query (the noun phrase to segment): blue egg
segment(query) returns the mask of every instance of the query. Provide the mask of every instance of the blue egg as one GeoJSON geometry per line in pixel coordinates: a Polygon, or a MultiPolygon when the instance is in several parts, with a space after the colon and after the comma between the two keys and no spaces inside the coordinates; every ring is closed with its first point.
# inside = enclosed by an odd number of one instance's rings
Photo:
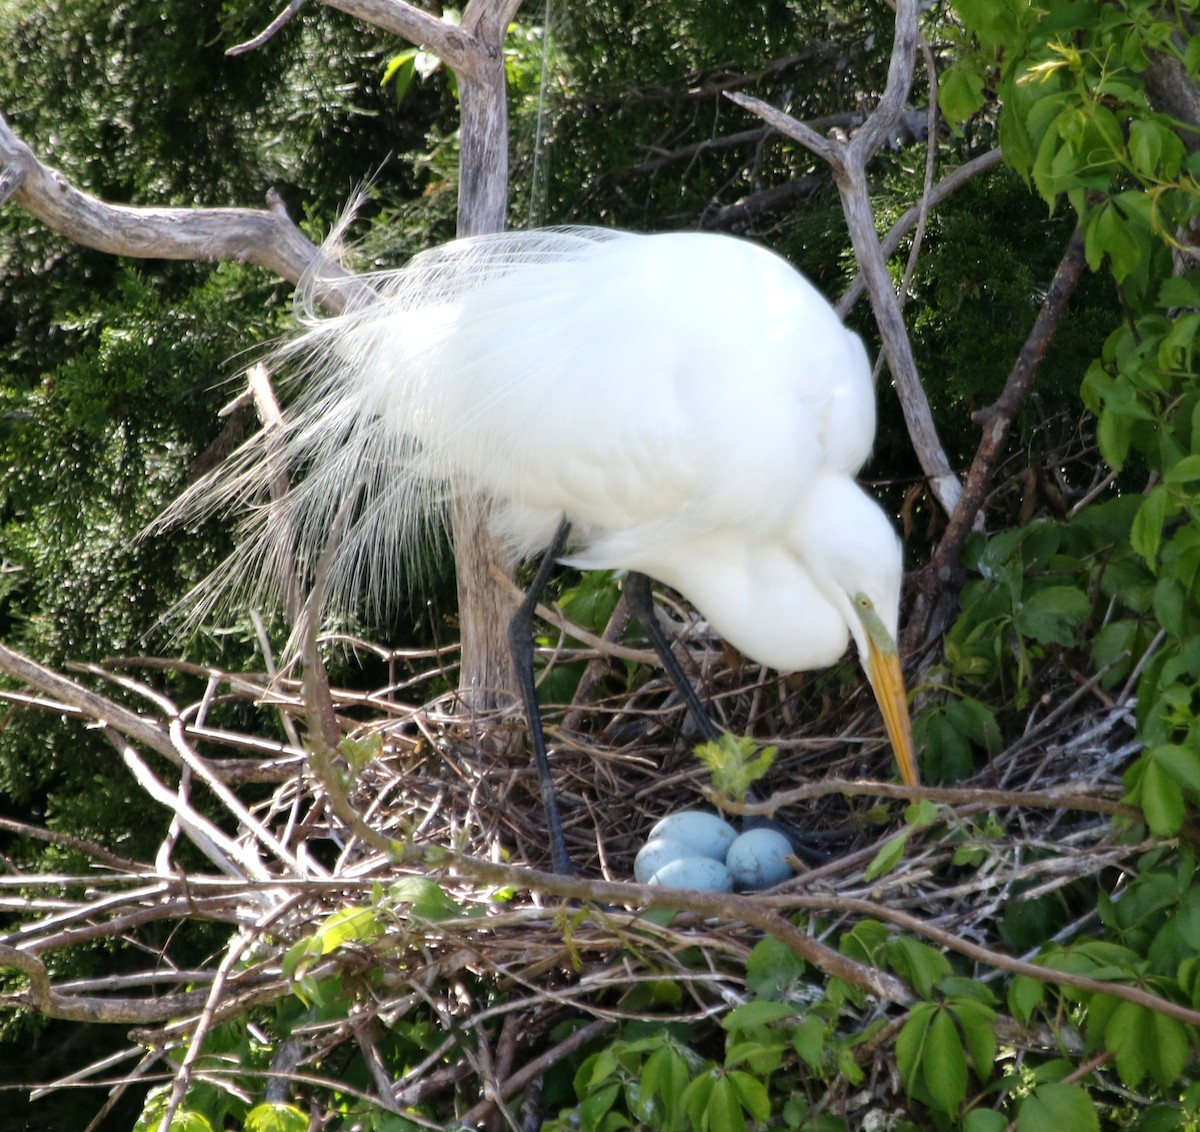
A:
{"type": "Polygon", "coordinates": [[[675,860],[666,864],[650,878],[649,884],[678,889],[692,889],[716,892],[732,892],[733,880],[724,864],[709,857],[693,856],[675,860]]]}
{"type": "Polygon", "coordinates": [[[649,840],[662,839],[678,842],[690,848],[694,856],[709,857],[717,861],[724,861],[729,848],[737,836],[736,830],[726,821],[714,813],[702,811],[680,811],[661,819],[650,832],[649,840]]]}
{"type": "Polygon", "coordinates": [[[634,878],[639,883],[649,883],[654,874],[673,861],[697,855],[693,848],[681,842],[659,837],[648,841],[637,854],[634,864],[634,878]]]}
{"type": "Polygon", "coordinates": [[[785,836],[776,830],[764,827],[750,830],[737,837],[729,848],[726,858],[726,866],[734,882],[739,888],[755,890],[774,886],[795,874],[787,859],[793,852],[791,844],[785,836]]]}

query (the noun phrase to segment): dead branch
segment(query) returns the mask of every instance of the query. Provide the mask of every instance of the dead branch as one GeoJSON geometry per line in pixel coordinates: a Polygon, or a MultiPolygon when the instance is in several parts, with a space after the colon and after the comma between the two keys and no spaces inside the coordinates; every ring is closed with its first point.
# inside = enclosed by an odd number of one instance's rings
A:
{"type": "Polygon", "coordinates": [[[40,161],[0,114],[0,166],[9,189],[8,196],[53,230],[77,243],[110,254],[134,257],[205,262],[228,261],[260,265],[294,284],[318,262],[323,283],[317,289],[317,299],[331,309],[341,309],[346,295],[334,282],[350,278],[344,270],[322,257],[318,248],[307,239],[278,206],[272,209],[135,207],[109,204],[73,186],[64,174],[40,161]]]}
{"type": "MultiPolygon", "coordinates": [[[[996,148],[969,160],[936,182],[922,201],[906,210],[892,226],[881,242],[882,253],[886,260],[894,254],[907,234],[917,225],[924,207],[931,210],[970,180],[1001,165],[1004,159],[1000,149],[996,148]]],[[[844,320],[867,288],[862,272],[855,276],[835,307],[844,320]]]]}
{"type": "Polygon", "coordinates": [[[847,141],[823,137],[795,118],[755,98],[732,92],[726,96],[824,159],[830,165],[840,193],[850,236],[867,289],[913,445],[933,492],[947,514],[952,513],[962,489],[940,443],[915,363],[898,301],[876,233],[866,173],[867,164],[890,136],[900,117],[913,80],[918,39],[918,0],[898,0],[894,42],[885,89],[878,103],[856,133],[847,141]]]}
{"type": "Polygon", "coordinates": [[[1077,228],[1073,233],[1048,288],[1038,314],[996,402],[976,415],[984,430],[967,475],[965,486],[943,535],[929,563],[919,573],[917,583],[917,600],[905,631],[905,648],[911,651],[942,634],[957,605],[959,585],[954,583],[954,574],[960,554],[970,534],[1003,453],[1008,434],[1065,313],[1068,301],[1078,282],[1085,263],[1083,232],[1077,228]]]}

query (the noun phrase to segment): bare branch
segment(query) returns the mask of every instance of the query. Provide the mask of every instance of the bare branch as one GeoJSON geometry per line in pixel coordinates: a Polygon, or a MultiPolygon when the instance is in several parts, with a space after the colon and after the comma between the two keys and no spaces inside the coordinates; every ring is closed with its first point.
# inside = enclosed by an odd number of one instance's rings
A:
{"type": "Polygon", "coordinates": [[[245,54],[263,45],[288,23],[302,8],[307,0],[290,0],[286,8],[275,17],[263,31],[251,39],[228,49],[225,55],[234,56],[245,54]]]}
{"type": "Polygon", "coordinates": [[[702,221],[702,228],[728,230],[752,221],[763,213],[786,208],[813,195],[827,180],[811,175],[798,178],[759,192],[750,194],[705,216],[702,221]]]}
{"type": "Polygon", "coordinates": [[[954,567],[971,531],[998,466],[1009,431],[1063,317],[1068,302],[1080,278],[1085,261],[1082,229],[1076,229],[1067,245],[1035,321],[1010,372],[1001,395],[991,407],[976,415],[983,425],[983,432],[962,493],[930,562],[921,571],[918,589],[920,595],[906,632],[909,648],[942,633],[944,620],[953,615],[959,586],[949,584],[954,567]]]}
{"type": "Polygon", "coordinates": [[[886,88],[878,104],[848,143],[824,138],[798,120],[758,100],[735,94],[727,96],[829,162],[840,192],[849,233],[871,300],[873,311],[916,455],[936,497],[948,515],[953,511],[962,489],[938,437],[916,366],[896,292],[891,282],[875,228],[865,165],[892,133],[900,117],[913,80],[918,37],[918,0],[898,0],[894,40],[886,88]]]}
{"type": "Polygon", "coordinates": [[[443,21],[430,13],[401,0],[320,0],[326,5],[432,51],[453,68],[459,75],[476,73],[479,45],[472,32],[443,21]]]}
{"type": "Polygon", "coordinates": [[[757,98],[737,92],[727,92],[727,98],[765,121],[775,131],[796,141],[825,160],[837,170],[842,164],[842,143],[827,139],[807,124],[757,98]]]}
{"type": "MultiPolygon", "coordinates": [[[[966,162],[934,184],[924,200],[906,210],[892,226],[881,242],[882,255],[889,259],[895,252],[904,238],[920,220],[923,208],[933,209],[969,180],[995,168],[1003,163],[1002,150],[996,148],[966,162]]],[[[860,272],[854,278],[836,306],[839,316],[845,318],[866,289],[865,277],[860,272]]]]}
{"type": "MultiPolygon", "coordinates": [[[[746,146],[756,146],[775,137],[779,131],[769,126],[710,138],[671,150],[651,147],[650,151],[653,155],[628,171],[631,175],[652,174],[671,164],[691,161],[706,154],[746,146]]],[[[834,128],[848,130],[862,122],[863,115],[853,112],[845,112],[809,120],[806,124],[814,133],[834,128]]],[[[744,95],[733,100],[745,105],[744,95]]]]}
{"type": "MultiPolygon", "coordinates": [[[[72,1021],[117,1023],[143,1025],[194,1012],[204,1006],[209,994],[207,989],[143,999],[75,996],[53,989],[45,963],[37,956],[22,949],[0,944],[0,967],[16,968],[30,979],[30,989],[21,995],[0,997],[0,1005],[16,1001],[46,1017],[72,1021]]],[[[255,1001],[267,1001],[288,988],[285,980],[243,976],[239,981],[239,988],[250,985],[255,1001]]],[[[247,1004],[244,998],[238,1009],[244,1009],[247,1004]]]]}
{"type": "Polygon", "coordinates": [[[340,309],[346,301],[335,282],[351,278],[347,272],[321,255],[320,250],[300,232],[282,210],[257,210],[238,208],[191,208],[137,207],[109,204],[73,186],[63,173],[41,162],[0,115],[0,169],[12,187],[11,198],[53,230],[81,245],[111,254],[133,257],[207,262],[224,261],[259,264],[294,284],[318,262],[321,268],[315,287],[317,300],[331,309],[340,309]]]}
{"type": "Polygon", "coordinates": [[[0,644],[0,671],[34,687],[75,708],[88,718],[111,726],[178,764],[180,760],[164,727],[117,703],[95,693],[0,644]]]}

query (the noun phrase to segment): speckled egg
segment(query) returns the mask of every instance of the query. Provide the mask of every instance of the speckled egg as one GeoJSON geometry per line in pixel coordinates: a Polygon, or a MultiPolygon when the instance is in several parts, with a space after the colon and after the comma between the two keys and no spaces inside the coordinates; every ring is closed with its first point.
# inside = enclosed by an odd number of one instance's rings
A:
{"type": "Polygon", "coordinates": [[[726,867],[737,887],[754,890],[767,888],[782,882],[793,875],[793,870],[786,858],[793,853],[791,843],[783,834],[771,828],[754,828],[740,835],[731,844],[726,857],[726,867]]]}
{"type": "Polygon", "coordinates": [[[737,836],[736,829],[716,814],[702,811],[680,811],[661,819],[650,832],[649,840],[662,839],[680,843],[690,848],[694,856],[708,857],[723,862],[729,849],[737,836]]]}
{"type": "Polygon", "coordinates": [[[716,892],[732,892],[733,880],[726,866],[721,862],[708,857],[693,856],[678,859],[667,863],[650,878],[649,884],[678,889],[692,889],[716,892]]]}
{"type": "Polygon", "coordinates": [[[637,854],[634,864],[634,878],[639,883],[648,883],[653,875],[666,865],[676,860],[696,855],[696,849],[677,841],[659,837],[648,841],[637,854]]]}

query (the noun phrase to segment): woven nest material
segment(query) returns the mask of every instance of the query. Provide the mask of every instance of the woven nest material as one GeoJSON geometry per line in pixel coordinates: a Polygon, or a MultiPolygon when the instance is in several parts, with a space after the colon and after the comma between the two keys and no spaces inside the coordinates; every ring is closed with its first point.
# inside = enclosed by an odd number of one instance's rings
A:
{"type": "MultiPolygon", "coordinates": [[[[852,687],[837,700],[819,694],[820,682],[789,682],[712,663],[706,683],[720,718],[780,748],[758,807],[819,838],[829,861],[755,896],[650,895],[629,885],[635,854],[655,821],[679,809],[711,806],[685,714],[658,679],[617,701],[551,718],[552,762],[578,879],[546,878],[549,851],[538,789],[515,712],[467,721],[448,698],[418,707],[401,703],[419,684],[394,683],[373,695],[331,691],[337,725],[374,758],[334,769],[360,825],[347,825],[328,778],[312,775],[301,752],[285,744],[264,759],[265,739],[207,724],[221,681],[231,700],[266,702],[285,714],[301,710],[299,686],[213,674],[205,704],[164,710],[163,722],[185,720],[177,742],[190,770],[172,786],[186,806],[199,778],[276,784],[239,825],[233,872],[243,849],[267,874],[255,882],[190,867],[186,875],[170,868],[173,840],[156,859],[91,883],[88,894],[0,939],[42,954],[72,942],[61,923],[74,917],[76,938],[130,938],[159,924],[198,916],[238,926],[226,973],[184,971],[173,988],[161,955],[153,963],[164,1022],[154,1026],[151,1010],[135,1036],[158,1054],[141,1079],[179,1075],[160,1055],[182,1043],[194,1046],[215,1026],[337,975],[347,1010],[297,1023],[273,1066],[303,1092],[344,1086],[332,1068],[358,1050],[375,1069],[361,1096],[394,1112],[420,1110],[468,1126],[494,1121],[501,1105],[565,1103],[537,1099],[542,1080],[627,1022],[707,1024],[747,998],[747,959],[767,933],[804,959],[775,993],[797,1004],[818,998],[827,974],[858,981],[867,1005],[844,1008],[864,1019],[907,1001],[907,990],[889,975],[837,968],[836,937],[864,919],[877,919],[958,956],[963,972],[991,979],[1012,960],[1001,942],[1006,907],[1104,875],[1111,889],[1145,849],[1111,821],[1121,811],[1118,773],[1137,748],[1130,708],[1080,682],[1038,702],[1023,736],[954,790],[925,790],[923,796],[948,803],[931,826],[910,829],[904,853],[868,880],[868,868],[898,829],[907,791],[862,776],[888,777],[890,758],[870,695],[852,687]],[[378,1049],[388,1036],[417,1023],[441,1034],[426,1058],[395,1079],[378,1049]],[[296,955],[338,915],[369,908],[374,930],[297,961],[296,955]],[[673,903],[675,915],[646,915],[647,906],[673,903]]],[[[866,1043],[856,1054],[884,1096],[895,1076],[887,1045],[866,1043]]],[[[1058,936],[1070,940],[1095,928],[1095,907],[1080,907],[1058,936]]],[[[878,1099],[844,1085],[831,1093],[845,1116],[878,1099]]],[[[186,1073],[226,1080],[246,1070],[216,1060],[186,1073]]],[[[1021,1033],[1016,1042],[1060,1040],[1021,1033]]]]}

